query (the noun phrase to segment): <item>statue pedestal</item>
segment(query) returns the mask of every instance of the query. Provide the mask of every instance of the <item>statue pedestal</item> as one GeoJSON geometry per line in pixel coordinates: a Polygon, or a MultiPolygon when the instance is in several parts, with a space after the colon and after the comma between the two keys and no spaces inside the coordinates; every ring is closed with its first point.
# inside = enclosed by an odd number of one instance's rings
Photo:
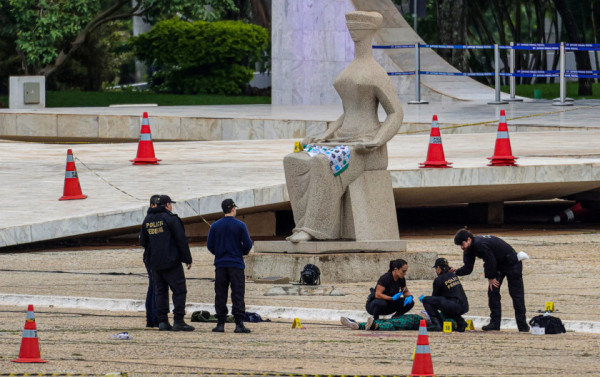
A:
{"type": "Polygon", "coordinates": [[[245,258],[247,279],[257,279],[275,276],[289,278],[291,282],[298,282],[303,268],[306,264],[314,264],[321,270],[321,284],[360,282],[369,282],[374,286],[378,278],[389,270],[389,261],[400,258],[407,261],[409,267],[406,279],[433,279],[436,275],[431,267],[437,257],[437,252],[406,252],[406,241],[394,240],[391,241],[313,241],[294,243],[287,241],[257,241],[254,245],[254,251],[245,258]]]}

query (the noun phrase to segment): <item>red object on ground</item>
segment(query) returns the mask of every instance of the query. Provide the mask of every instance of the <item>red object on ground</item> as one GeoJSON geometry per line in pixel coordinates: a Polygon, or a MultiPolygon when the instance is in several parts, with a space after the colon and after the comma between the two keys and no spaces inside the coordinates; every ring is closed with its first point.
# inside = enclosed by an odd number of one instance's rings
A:
{"type": "Polygon", "coordinates": [[[40,349],[38,340],[33,308],[33,305],[29,305],[25,323],[19,357],[11,362],[28,363],[45,363],[48,361],[41,359],[40,349]]]}
{"type": "Polygon", "coordinates": [[[426,321],[421,319],[419,330],[417,343],[413,365],[412,371],[410,376],[434,376],[433,368],[428,339],[426,321]]]}
{"type": "Polygon", "coordinates": [[[83,195],[80,185],[76,168],[72,151],[71,149],[68,149],[67,154],[65,177],[63,196],[58,200],[68,200],[83,199],[87,198],[87,195],[83,195]]]}
{"type": "Polygon", "coordinates": [[[134,165],[143,164],[158,164],[159,159],[156,158],[155,155],[148,117],[148,113],[144,111],[143,116],[137,154],[136,158],[130,161],[134,163],[134,165]]]}
{"type": "Polygon", "coordinates": [[[500,115],[500,119],[498,128],[494,154],[491,158],[487,158],[492,161],[487,166],[517,166],[515,161],[517,158],[512,155],[510,140],[507,126],[505,114],[505,110],[501,110],[500,115]]]}
{"type": "Polygon", "coordinates": [[[425,162],[420,164],[420,168],[451,168],[452,163],[445,161],[445,158],[443,149],[441,136],[439,128],[437,115],[433,115],[433,118],[431,128],[429,145],[428,149],[427,158],[425,162]]]}

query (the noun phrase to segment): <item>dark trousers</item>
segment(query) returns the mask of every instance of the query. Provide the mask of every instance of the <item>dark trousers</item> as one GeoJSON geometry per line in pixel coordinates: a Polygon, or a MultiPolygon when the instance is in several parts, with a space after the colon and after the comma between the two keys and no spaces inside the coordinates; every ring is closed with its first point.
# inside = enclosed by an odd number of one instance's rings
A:
{"type": "Polygon", "coordinates": [[[490,290],[488,287],[488,303],[491,313],[490,315],[492,323],[499,324],[502,318],[501,301],[500,288],[505,277],[507,277],[509,294],[512,298],[516,321],[519,328],[527,326],[526,315],[526,311],[524,299],[524,287],[522,275],[522,263],[520,260],[519,262],[511,266],[504,268],[497,272],[497,276],[496,278],[500,284],[500,287],[490,290]]]}
{"type": "Polygon", "coordinates": [[[158,321],[163,322],[168,321],[169,303],[169,288],[171,289],[172,295],[174,320],[177,321],[183,320],[185,313],[186,295],[187,293],[185,276],[182,264],[176,266],[171,268],[158,270],[154,269],[153,274],[158,321]]]}
{"type": "Polygon", "coordinates": [[[152,275],[152,270],[147,266],[146,268],[148,273],[149,283],[145,303],[147,324],[153,326],[158,326],[157,309],[156,304],[154,287],[154,283],[152,275]]]}
{"type": "Polygon", "coordinates": [[[231,286],[232,313],[237,324],[242,322],[245,314],[245,304],[244,300],[245,290],[245,279],[244,270],[239,268],[215,268],[215,306],[216,316],[219,323],[225,323],[226,317],[228,313],[227,302],[229,286],[231,286]]]}
{"type": "Polygon", "coordinates": [[[409,304],[406,306],[403,305],[404,300],[402,299],[395,301],[390,301],[379,299],[374,299],[366,304],[366,311],[375,319],[379,319],[379,315],[386,315],[394,313],[394,316],[398,316],[402,315],[406,313],[413,308],[414,302],[409,304]]]}
{"type": "Polygon", "coordinates": [[[460,316],[467,311],[459,301],[455,299],[449,299],[445,297],[439,296],[428,296],[423,298],[422,303],[426,311],[430,318],[436,318],[441,323],[442,321],[438,311],[441,311],[445,317],[457,320],[462,317],[460,316]]]}

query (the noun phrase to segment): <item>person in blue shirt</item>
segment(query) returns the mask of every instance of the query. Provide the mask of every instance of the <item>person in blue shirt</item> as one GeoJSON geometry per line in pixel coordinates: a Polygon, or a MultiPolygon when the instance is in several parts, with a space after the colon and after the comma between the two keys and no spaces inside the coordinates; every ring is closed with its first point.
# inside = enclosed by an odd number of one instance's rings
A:
{"type": "Polygon", "coordinates": [[[224,199],[221,205],[225,216],[211,225],[207,241],[207,247],[210,252],[215,255],[214,263],[215,269],[215,309],[218,322],[212,332],[224,332],[224,326],[228,312],[227,303],[229,286],[231,286],[232,312],[236,324],[235,333],[251,333],[250,329],[246,328],[243,323],[245,312],[244,296],[245,292],[245,277],[244,273],[245,265],[243,257],[248,254],[252,247],[252,242],[246,226],[242,221],[235,219],[237,212],[237,207],[232,199],[224,199]]]}

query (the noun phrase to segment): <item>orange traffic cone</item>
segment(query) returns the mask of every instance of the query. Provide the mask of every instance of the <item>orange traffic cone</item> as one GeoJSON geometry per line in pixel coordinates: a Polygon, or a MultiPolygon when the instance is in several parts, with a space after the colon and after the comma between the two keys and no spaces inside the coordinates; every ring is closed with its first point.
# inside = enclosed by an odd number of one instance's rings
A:
{"type": "Polygon", "coordinates": [[[33,309],[33,305],[29,305],[25,323],[19,357],[11,362],[28,363],[45,363],[48,361],[41,359],[40,348],[38,340],[36,327],[33,309]]]}
{"type": "Polygon", "coordinates": [[[155,155],[148,117],[148,113],[144,111],[143,115],[142,124],[140,133],[140,137],[138,145],[138,149],[136,158],[130,161],[134,163],[134,165],[141,164],[158,164],[159,159],[156,158],[155,155]]]}
{"type": "Polygon", "coordinates": [[[552,221],[555,223],[572,223],[576,221],[582,221],[597,220],[600,216],[600,210],[588,208],[583,207],[579,201],[576,204],[554,216],[552,221]]]}
{"type": "Polygon", "coordinates": [[[72,150],[68,148],[67,154],[64,189],[63,196],[58,200],[66,200],[83,199],[87,198],[87,195],[83,195],[80,185],[76,168],[73,156],[72,150]]]}
{"type": "Polygon", "coordinates": [[[434,376],[433,368],[429,345],[427,333],[427,325],[425,320],[421,320],[419,330],[417,343],[413,365],[412,371],[410,376],[434,376]]]}
{"type": "Polygon", "coordinates": [[[430,138],[427,156],[427,160],[423,163],[420,163],[420,168],[450,168],[452,163],[445,161],[445,158],[442,143],[441,136],[438,123],[437,115],[433,115],[433,118],[431,127],[430,138]]]}
{"type": "Polygon", "coordinates": [[[518,158],[513,156],[510,143],[509,135],[507,127],[505,114],[505,110],[501,110],[500,115],[500,119],[498,128],[497,133],[497,137],[494,154],[492,157],[488,158],[492,162],[487,166],[517,166],[515,160],[518,158]]]}

